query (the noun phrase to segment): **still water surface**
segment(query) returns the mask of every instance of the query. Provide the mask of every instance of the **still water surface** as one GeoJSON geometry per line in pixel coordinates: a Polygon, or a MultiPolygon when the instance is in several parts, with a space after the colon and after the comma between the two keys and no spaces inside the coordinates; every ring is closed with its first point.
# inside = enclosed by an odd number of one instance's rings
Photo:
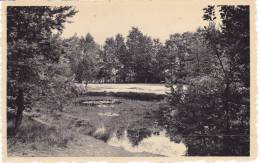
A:
{"type": "Polygon", "coordinates": [[[159,108],[158,106],[158,102],[150,101],[145,101],[122,99],[106,98],[96,97],[92,97],[92,99],[85,99],[81,101],[82,107],[87,115],[87,116],[93,118],[89,121],[93,124],[101,124],[96,126],[94,131],[91,135],[98,139],[100,139],[112,146],[120,147],[128,151],[133,152],[145,152],[165,156],[180,156],[185,155],[187,149],[185,145],[181,142],[177,143],[171,140],[162,126],[158,125],[158,119],[157,112],[159,108]]]}
{"type": "Polygon", "coordinates": [[[130,138],[127,130],[125,130],[123,134],[119,138],[116,134],[115,132],[112,137],[107,141],[108,144],[112,146],[120,147],[128,151],[133,152],[146,152],[154,154],[158,154],[160,155],[173,157],[176,156],[180,156],[185,155],[186,151],[186,146],[182,143],[176,143],[170,140],[166,135],[165,131],[162,131],[157,134],[152,134],[141,140],[137,143],[130,138]]]}

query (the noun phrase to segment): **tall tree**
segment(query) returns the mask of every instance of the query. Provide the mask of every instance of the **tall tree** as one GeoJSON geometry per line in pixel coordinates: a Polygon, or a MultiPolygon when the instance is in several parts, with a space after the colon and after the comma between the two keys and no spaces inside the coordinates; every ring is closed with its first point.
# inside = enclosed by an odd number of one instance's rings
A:
{"type": "MultiPolygon", "coordinates": [[[[171,87],[171,92],[168,97],[168,105],[161,110],[166,128],[174,140],[181,138],[188,147],[187,155],[223,155],[227,156],[242,155],[249,155],[249,84],[249,67],[247,71],[247,65],[249,65],[249,10],[248,6],[220,6],[220,12],[222,24],[218,30],[215,25],[216,16],[214,6],[208,6],[204,11],[204,19],[209,21],[209,25],[203,30],[197,31],[194,35],[196,39],[193,39],[192,35],[185,33],[179,36],[178,42],[174,41],[177,46],[184,44],[185,54],[181,60],[184,64],[183,69],[186,69],[188,64],[195,70],[186,71],[184,76],[178,74],[180,63],[177,64],[177,75],[174,73],[176,85],[171,87]],[[197,54],[198,45],[202,48],[201,54],[197,54]],[[187,59],[193,59],[194,63],[187,63],[187,59]],[[242,63],[240,58],[247,58],[242,63]],[[235,32],[240,30],[240,34],[235,32]],[[179,40],[184,42],[180,44],[179,40]],[[198,38],[202,40],[195,40],[198,38]],[[245,76],[240,75],[241,73],[245,76]]],[[[181,53],[174,55],[178,57],[181,53]]]]}
{"type": "Polygon", "coordinates": [[[24,109],[25,109],[26,100],[25,99],[35,83],[35,78],[39,77],[37,69],[42,66],[47,62],[58,62],[59,56],[57,53],[53,52],[51,38],[53,32],[56,31],[61,32],[68,17],[72,17],[76,12],[71,6],[53,7],[42,6],[32,7],[34,6],[26,7],[15,7],[11,6],[7,8],[7,36],[8,50],[7,54],[8,84],[8,96],[12,101],[16,109],[15,130],[17,130],[21,123],[24,109]]]}
{"type": "Polygon", "coordinates": [[[117,64],[115,41],[113,37],[109,38],[107,38],[105,42],[104,49],[104,55],[103,59],[104,69],[106,72],[105,81],[115,82],[116,80],[116,75],[118,70],[117,67],[118,62],[117,64]]]}
{"type": "Polygon", "coordinates": [[[214,21],[216,17],[215,12],[215,6],[208,6],[205,10],[204,19],[209,22],[206,35],[210,45],[213,50],[213,55],[217,58],[217,62],[220,68],[219,74],[222,76],[223,89],[222,93],[225,119],[225,133],[228,135],[232,133],[236,133],[242,135],[246,135],[236,139],[229,137],[225,139],[225,143],[228,147],[228,154],[238,152],[233,148],[235,144],[233,140],[243,144],[244,152],[248,152],[249,130],[249,90],[250,74],[249,70],[250,52],[249,13],[249,6],[219,6],[220,17],[222,21],[221,31],[216,29],[214,21]],[[239,129],[243,128],[243,132],[239,129]]]}
{"type": "Polygon", "coordinates": [[[150,52],[150,51],[152,48],[153,43],[151,38],[147,36],[143,35],[143,34],[138,28],[132,27],[132,29],[130,31],[128,37],[127,35],[127,40],[126,44],[129,52],[129,54],[131,57],[131,62],[130,60],[132,71],[133,69],[132,77],[134,77],[134,81],[137,82],[149,82],[149,81],[151,78],[151,73],[149,65],[151,61],[150,52]]]}
{"type": "Polygon", "coordinates": [[[75,80],[80,83],[84,81],[87,82],[94,80],[96,78],[98,71],[98,61],[100,57],[100,47],[95,43],[94,39],[89,32],[85,37],[83,37],[79,38],[79,37],[75,35],[70,38],[65,40],[64,43],[66,47],[65,48],[65,52],[64,52],[69,59],[71,68],[75,75],[75,80]]]}
{"type": "Polygon", "coordinates": [[[115,43],[116,53],[116,57],[118,60],[117,64],[119,80],[121,82],[126,82],[130,72],[130,66],[129,61],[131,61],[131,59],[128,54],[129,54],[127,50],[126,45],[124,39],[124,38],[121,34],[117,34],[115,37],[115,43]]]}
{"type": "Polygon", "coordinates": [[[157,82],[165,81],[165,65],[166,63],[164,59],[165,59],[164,53],[165,53],[163,44],[161,43],[159,39],[153,39],[153,43],[152,48],[150,51],[151,63],[150,61],[149,68],[151,70],[149,70],[151,74],[150,78],[150,82],[159,83],[157,82]]]}
{"type": "Polygon", "coordinates": [[[169,40],[166,40],[166,43],[165,43],[168,61],[167,70],[168,68],[168,73],[170,78],[174,83],[175,84],[184,82],[183,80],[187,75],[187,69],[185,69],[185,56],[187,53],[187,47],[186,40],[182,34],[177,34],[171,35],[169,40]]]}

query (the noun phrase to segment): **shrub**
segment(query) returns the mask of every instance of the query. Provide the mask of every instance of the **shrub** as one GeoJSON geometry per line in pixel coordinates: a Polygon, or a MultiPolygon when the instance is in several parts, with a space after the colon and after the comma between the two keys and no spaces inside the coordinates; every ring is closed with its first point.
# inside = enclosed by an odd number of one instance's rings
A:
{"type": "Polygon", "coordinates": [[[206,81],[204,80],[197,83],[194,82],[185,92],[181,86],[174,88],[169,96],[166,104],[162,105],[160,111],[161,119],[160,123],[164,126],[173,140],[178,141],[183,140],[187,147],[188,148],[187,155],[199,156],[212,155],[224,156],[245,155],[249,155],[249,104],[244,99],[248,96],[249,92],[247,91],[239,91],[234,87],[230,89],[229,100],[227,103],[226,97],[222,90],[221,83],[206,81]]]}

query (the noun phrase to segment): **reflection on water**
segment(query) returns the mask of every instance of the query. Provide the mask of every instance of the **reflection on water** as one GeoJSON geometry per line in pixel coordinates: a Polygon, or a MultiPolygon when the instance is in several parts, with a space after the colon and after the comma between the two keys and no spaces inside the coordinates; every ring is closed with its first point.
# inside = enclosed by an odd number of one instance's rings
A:
{"type": "Polygon", "coordinates": [[[120,115],[117,113],[105,112],[107,113],[98,113],[99,116],[106,116],[111,117],[116,116],[116,117],[120,115]]]}
{"type": "Polygon", "coordinates": [[[167,156],[178,156],[185,155],[186,151],[186,146],[182,143],[175,143],[171,141],[170,140],[166,135],[165,131],[163,131],[152,133],[145,129],[140,129],[142,130],[138,132],[131,130],[125,130],[121,133],[115,132],[112,136],[107,142],[108,144],[112,146],[121,147],[128,151],[133,152],[145,152],[162,155],[167,156]],[[121,134],[120,136],[117,134],[121,134]]]}
{"type": "Polygon", "coordinates": [[[93,108],[85,110],[90,113],[86,115],[91,115],[90,119],[90,123],[93,124],[90,130],[88,125],[85,129],[90,132],[84,132],[91,136],[92,136],[105,142],[112,146],[120,147],[128,151],[133,152],[144,152],[151,153],[156,155],[171,156],[178,156],[185,155],[187,150],[185,145],[181,142],[181,138],[177,143],[172,140],[176,140],[176,135],[167,135],[164,129],[165,127],[159,124],[160,118],[158,115],[159,105],[157,102],[138,101],[132,101],[124,99],[102,99],[98,97],[97,98],[89,99],[79,100],[82,105],[93,106],[96,107],[83,107],[86,108],[93,108]],[[116,104],[124,103],[121,105],[116,105],[116,104]],[[133,102],[137,104],[132,105],[133,102]],[[172,139],[170,141],[170,136],[172,139]]]}
{"type": "Polygon", "coordinates": [[[90,99],[87,100],[83,100],[79,101],[80,104],[88,106],[94,106],[103,107],[107,107],[111,106],[109,107],[114,107],[114,104],[119,104],[122,102],[116,99],[111,99],[113,100],[109,99],[105,100],[99,99],[96,100],[90,99]]]}
{"type": "Polygon", "coordinates": [[[137,129],[128,129],[127,132],[127,136],[128,138],[131,142],[133,146],[139,145],[139,144],[143,139],[151,136],[152,135],[152,131],[146,128],[141,128],[137,129]]]}

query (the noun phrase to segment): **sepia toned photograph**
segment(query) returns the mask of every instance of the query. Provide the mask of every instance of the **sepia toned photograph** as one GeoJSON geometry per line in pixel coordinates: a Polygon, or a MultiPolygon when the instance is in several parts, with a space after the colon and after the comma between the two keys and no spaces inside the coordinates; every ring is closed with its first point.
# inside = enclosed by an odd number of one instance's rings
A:
{"type": "Polygon", "coordinates": [[[250,20],[252,12],[250,4],[232,5],[197,3],[179,3],[172,1],[115,1],[110,0],[58,5],[17,5],[13,3],[2,9],[6,11],[6,83],[6,108],[5,113],[6,147],[8,157],[179,157],[202,156],[243,156],[250,157],[252,153],[251,142],[251,118],[250,114],[251,94],[250,68],[251,27],[250,20]]]}

